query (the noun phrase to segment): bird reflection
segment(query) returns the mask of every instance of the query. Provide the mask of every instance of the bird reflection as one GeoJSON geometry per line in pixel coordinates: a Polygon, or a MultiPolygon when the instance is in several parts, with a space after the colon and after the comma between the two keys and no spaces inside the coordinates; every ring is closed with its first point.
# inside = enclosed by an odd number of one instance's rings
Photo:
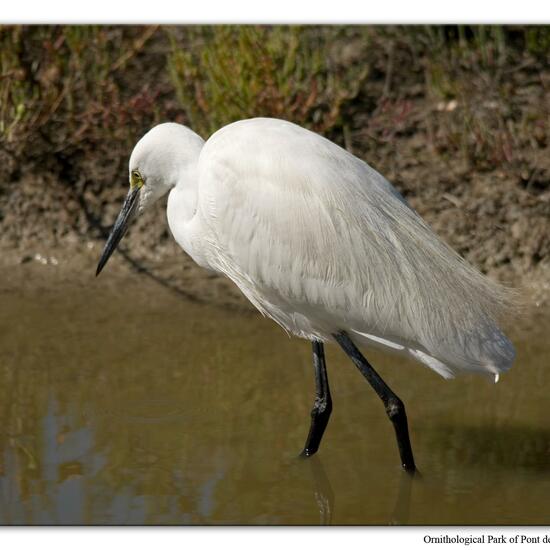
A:
{"type": "Polygon", "coordinates": [[[414,481],[420,479],[420,475],[418,471],[412,474],[402,470],[400,479],[396,502],[391,516],[390,523],[392,525],[407,525],[409,520],[411,496],[412,492],[412,488],[414,481]]]}
{"type": "MultiPolygon", "coordinates": [[[[331,525],[334,512],[335,495],[331,484],[319,455],[315,455],[306,459],[305,461],[312,476],[314,495],[319,512],[319,525],[331,525]]],[[[413,484],[421,479],[419,472],[413,473],[402,471],[400,473],[399,484],[395,504],[389,522],[392,525],[407,525],[409,521],[411,497],[413,484]]]]}
{"type": "Polygon", "coordinates": [[[319,511],[320,525],[330,525],[332,522],[332,518],[334,507],[334,493],[319,455],[314,455],[305,460],[309,466],[313,481],[315,498],[319,511]]]}

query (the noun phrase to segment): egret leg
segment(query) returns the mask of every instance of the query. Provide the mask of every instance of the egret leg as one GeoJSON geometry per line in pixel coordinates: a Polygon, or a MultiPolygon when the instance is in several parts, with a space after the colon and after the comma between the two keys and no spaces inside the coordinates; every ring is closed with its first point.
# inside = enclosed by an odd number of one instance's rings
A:
{"type": "Polygon", "coordinates": [[[385,407],[386,412],[392,423],[395,430],[402,467],[409,472],[414,472],[416,469],[410,442],[407,419],[404,404],[384,381],[369,363],[344,331],[333,335],[337,342],[351,359],[381,399],[385,407]]]}
{"type": "Polygon", "coordinates": [[[316,396],[311,414],[311,423],[309,432],[304,449],[301,454],[306,457],[315,454],[319,447],[324,432],[328,423],[332,409],[332,402],[329,387],[325,360],[323,343],[319,341],[312,341],[313,355],[313,362],[315,374],[316,396]]]}

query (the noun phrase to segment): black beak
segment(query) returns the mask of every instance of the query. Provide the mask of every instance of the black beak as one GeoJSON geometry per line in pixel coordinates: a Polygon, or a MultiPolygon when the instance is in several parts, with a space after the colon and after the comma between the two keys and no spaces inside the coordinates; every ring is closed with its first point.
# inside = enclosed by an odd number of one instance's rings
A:
{"type": "Polygon", "coordinates": [[[136,187],[129,191],[126,197],[121,210],[106,243],[97,267],[96,276],[100,273],[127,230],[129,223],[134,216],[137,209],[140,188],[136,187]]]}

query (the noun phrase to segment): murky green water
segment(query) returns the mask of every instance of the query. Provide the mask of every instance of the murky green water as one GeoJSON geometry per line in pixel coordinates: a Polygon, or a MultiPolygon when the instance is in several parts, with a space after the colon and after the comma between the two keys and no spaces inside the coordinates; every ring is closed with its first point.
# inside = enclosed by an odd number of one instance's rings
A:
{"type": "Polygon", "coordinates": [[[111,288],[106,277],[70,291],[62,285],[46,290],[34,290],[30,284],[0,292],[0,391],[0,522],[10,524],[321,524],[455,523],[466,524],[550,523],[550,339],[543,327],[513,335],[519,351],[516,367],[495,386],[479,376],[447,382],[423,367],[374,352],[367,355],[407,405],[413,446],[422,477],[411,480],[400,471],[393,431],[376,396],[342,352],[329,346],[327,360],[335,409],[319,454],[311,460],[298,459],[308,428],[314,389],[309,344],[286,336],[277,326],[261,318],[190,304],[139,276],[111,288]]]}

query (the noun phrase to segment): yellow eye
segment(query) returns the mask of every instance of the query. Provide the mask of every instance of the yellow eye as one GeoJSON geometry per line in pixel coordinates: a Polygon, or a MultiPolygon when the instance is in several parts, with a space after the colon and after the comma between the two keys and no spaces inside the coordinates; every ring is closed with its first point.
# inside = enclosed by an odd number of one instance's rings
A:
{"type": "Polygon", "coordinates": [[[131,188],[139,187],[143,186],[144,182],[142,177],[139,171],[135,170],[131,171],[130,184],[131,188]]]}

